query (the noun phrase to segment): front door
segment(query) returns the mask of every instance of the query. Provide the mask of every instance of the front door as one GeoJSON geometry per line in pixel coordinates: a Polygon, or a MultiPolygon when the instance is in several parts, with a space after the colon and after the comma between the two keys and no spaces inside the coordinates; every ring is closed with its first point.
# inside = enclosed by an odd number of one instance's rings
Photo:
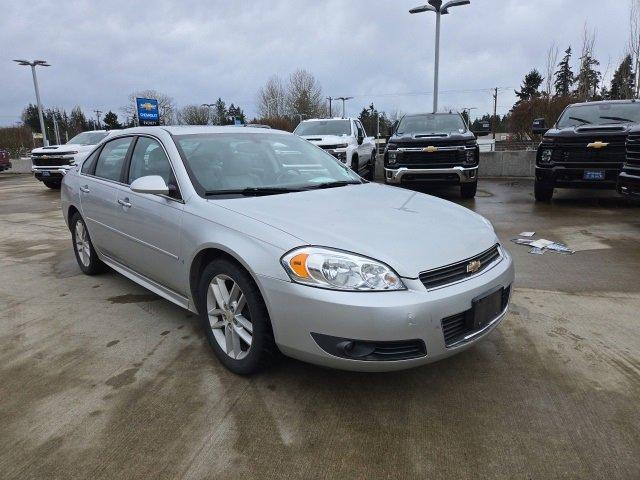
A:
{"type": "Polygon", "coordinates": [[[119,187],[117,193],[118,228],[122,236],[119,246],[118,256],[124,259],[125,265],[148,278],[155,281],[179,294],[186,295],[183,272],[184,267],[180,251],[181,227],[184,204],[181,199],[173,171],[164,149],[158,140],[142,136],[136,140],[128,170],[125,175],[125,184],[119,187]],[[151,175],[160,175],[172,189],[169,195],[153,195],[133,192],[129,186],[136,179],[151,175]]]}

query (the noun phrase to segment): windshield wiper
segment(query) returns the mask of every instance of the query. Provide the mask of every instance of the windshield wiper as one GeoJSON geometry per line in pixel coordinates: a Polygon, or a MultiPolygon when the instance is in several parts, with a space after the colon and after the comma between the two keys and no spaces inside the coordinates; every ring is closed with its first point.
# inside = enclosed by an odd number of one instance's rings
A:
{"type": "Polygon", "coordinates": [[[613,116],[601,116],[598,118],[612,120],[616,121],[629,122],[635,122],[634,120],[626,118],[613,116]]]}
{"type": "Polygon", "coordinates": [[[578,117],[569,116],[571,117],[567,117],[570,119],[582,122],[584,124],[591,124],[592,122],[586,120],[578,117]]]}
{"type": "Polygon", "coordinates": [[[340,187],[344,186],[357,184],[361,184],[363,182],[353,181],[335,181],[319,183],[305,188],[306,190],[313,189],[322,189],[340,187]]]}
{"type": "Polygon", "coordinates": [[[229,195],[237,194],[245,196],[255,196],[270,195],[287,193],[298,192],[302,190],[299,188],[275,187],[249,187],[242,189],[208,191],[204,192],[206,196],[229,195]]]}

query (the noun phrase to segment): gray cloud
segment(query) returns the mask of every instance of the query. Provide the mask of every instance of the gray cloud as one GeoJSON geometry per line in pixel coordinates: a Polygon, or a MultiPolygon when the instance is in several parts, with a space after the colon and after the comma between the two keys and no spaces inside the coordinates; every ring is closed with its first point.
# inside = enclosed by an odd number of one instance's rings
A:
{"type": "MultiPolygon", "coordinates": [[[[271,74],[287,75],[298,67],[305,68],[318,77],[327,95],[354,95],[347,111],[354,114],[373,101],[383,111],[427,111],[433,99],[428,95],[399,95],[432,91],[434,17],[430,14],[408,15],[408,10],[422,0],[345,0],[195,1],[148,1],[70,2],[1,0],[3,14],[0,20],[0,76],[3,88],[0,98],[0,125],[16,122],[24,105],[35,100],[29,70],[10,61],[14,58],[46,58],[53,66],[39,71],[43,102],[48,106],[95,108],[117,110],[126,103],[127,95],[134,90],[152,88],[168,93],[180,104],[209,102],[219,97],[241,105],[249,115],[255,114],[256,92],[271,74]]],[[[441,107],[477,107],[479,113],[491,110],[491,86],[510,87],[501,92],[499,103],[502,114],[514,101],[513,89],[531,67],[544,68],[546,50],[553,40],[563,49],[570,44],[578,49],[585,23],[597,31],[596,53],[604,70],[610,61],[609,76],[626,50],[628,35],[628,1],[603,2],[594,0],[473,0],[471,5],[454,10],[443,19],[441,59],[441,107]]]]}

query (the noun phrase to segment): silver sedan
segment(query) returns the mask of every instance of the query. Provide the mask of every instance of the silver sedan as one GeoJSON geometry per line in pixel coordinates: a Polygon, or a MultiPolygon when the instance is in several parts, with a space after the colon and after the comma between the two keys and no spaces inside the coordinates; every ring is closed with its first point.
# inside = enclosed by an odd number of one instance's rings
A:
{"type": "Polygon", "coordinates": [[[107,266],[174,303],[198,313],[212,349],[224,366],[239,374],[250,374],[266,366],[279,352],[298,359],[335,368],[366,371],[384,371],[413,367],[441,359],[468,348],[497,326],[507,311],[514,274],[512,259],[487,220],[465,208],[428,195],[366,181],[318,147],[291,134],[274,130],[226,127],[145,127],[123,130],[100,143],[81,165],[66,174],[62,186],[62,210],[71,232],[76,259],[84,274],[95,275],[107,266]]]}

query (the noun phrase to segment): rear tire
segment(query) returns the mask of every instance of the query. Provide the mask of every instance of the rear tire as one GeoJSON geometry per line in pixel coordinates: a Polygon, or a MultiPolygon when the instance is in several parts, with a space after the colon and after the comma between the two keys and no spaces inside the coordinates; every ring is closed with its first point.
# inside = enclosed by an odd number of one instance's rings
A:
{"type": "Polygon", "coordinates": [[[354,154],[351,161],[351,169],[356,173],[359,175],[360,174],[359,169],[359,159],[357,154],[354,154]]]}
{"type": "Polygon", "coordinates": [[[98,257],[92,243],[84,221],[79,213],[75,213],[71,218],[70,223],[74,253],[78,264],[81,270],[87,275],[93,276],[106,270],[106,266],[98,257]]]}
{"type": "Polygon", "coordinates": [[[61,187],[61,182],[55,181],[43,181],[44,185],[50,189],[60,189],[61,187]]]}
{"type": "Polygon", "coordinates": [[[376,154],[376,153],[375,149],[371,154],[371,158],[369,163],[367,172],[364,178],[369,181],[374,181],[375,179],[376,154]]]}
{"type": "Polygon", "coordinates": [[[462,198],[469,199],[471,199],[475,197],[477,190],[477,179],[475,182],[469,183],[462,183],[460,187],[461,194],[462,198]]]}
{"type": "Polygon", "coordinates": [[[545,186],[535,181],[534,188],[534,197],[537,202],[544,202],[549,203],[552,199],[554,193],[554,189],[545,186]]]}
{"type": "Polygon", "coordinates": [[[240,375],[250,375],[262,370],[271,364],[278,351],[275,342],[267,308],[256,284],[246,271],[231,261],[224,259],[218,259],[211,262],[204,270],[201,277],[198,291],[200,319],[209,343],[218,360],[233,373],[240,375]]]}

